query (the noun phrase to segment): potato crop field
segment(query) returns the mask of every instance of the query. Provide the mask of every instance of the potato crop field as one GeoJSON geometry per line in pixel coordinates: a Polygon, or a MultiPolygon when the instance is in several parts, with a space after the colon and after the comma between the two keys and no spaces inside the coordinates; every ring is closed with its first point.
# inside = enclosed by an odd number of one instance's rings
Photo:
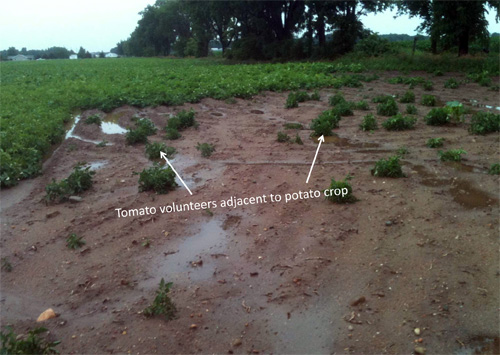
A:
{"type": "Polygon", "coordinates": [[[49,352],[54,349],[62,353],[384,353],[495,354],[500,352],[498,305],[500,301],[499,234],[500,116],[498,58],[485,56],[480,58],[424,55],[364,58],[348,55],[336,61],[276,63],[233,63],[218,59],[132,58],[1,63],[0,151],[1,271],[0,317],[3,337],[26,334],[42,325],[47,330],[39,334],[49,352]],[[50,308],[45,321],[37,322],[39,315],[50,308]]]}

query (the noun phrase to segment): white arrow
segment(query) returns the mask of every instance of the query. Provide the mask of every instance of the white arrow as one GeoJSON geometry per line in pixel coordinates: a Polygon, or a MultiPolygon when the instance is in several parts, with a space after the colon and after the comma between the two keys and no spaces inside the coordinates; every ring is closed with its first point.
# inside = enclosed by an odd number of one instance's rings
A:
{"type": "Polygon", "coordinates": [[[174,168],[171,164],[167,158],[167,155],[162,151],[160,151],[160,155],[162,159],[165,159],[167,163],[171,168],[180,180],[182,183],[186,188],[191,195],[193,195],[191,191],[182,179],[181,177],[174,168]]]}
{"type": "Polygon", "coordinates": [[[307,176],[306,184],[308,183],[314,166],[319,150],[322,142],[324,142],[324,137],[322,134],[322,136],[318,138],[319,142],[314,159],[311,166],[308,177],[307,176]]]}

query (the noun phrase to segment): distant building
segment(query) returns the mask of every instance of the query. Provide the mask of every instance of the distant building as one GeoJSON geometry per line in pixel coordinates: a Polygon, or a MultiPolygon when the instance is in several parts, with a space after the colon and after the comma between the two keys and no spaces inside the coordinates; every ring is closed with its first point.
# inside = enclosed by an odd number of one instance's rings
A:
{"type": "Polygon", "coordinates": [[[8,60],[13,61],[23,61],[34,60],[34,56],[32,55],[25,55],[19,54],[15,56],[8,56],[8,60]]]}
{"type": "Polygon", "coordinates": [[[77,54],[71,54],[69,57],[69,59],[73,60],[78,59],[78,58],[77,54]]]}
{"type": "Polygon", "coordinates": [[[118,58],[119,56],[117,54],[110,52],[106,54],[105,57],[108,58],[118,58]]]}

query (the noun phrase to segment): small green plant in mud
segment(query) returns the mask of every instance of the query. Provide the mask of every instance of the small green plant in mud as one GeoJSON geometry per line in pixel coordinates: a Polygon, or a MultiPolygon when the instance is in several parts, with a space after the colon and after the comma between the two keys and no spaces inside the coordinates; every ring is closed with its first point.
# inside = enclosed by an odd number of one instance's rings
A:
{"type": "Polygon", "coordinates": [[[384,103],[380,103],[377,107],[377,113],[378,115],[387,116],[393,116],[397,114],[398,112],[398,107],[396,102],[393,98],[384,103]]]}
{"type": "Polygon", "coordinates": [[[500,175],[500,163],[494,163],[496,164],[492,164],[489,169],[488,174],[493,175],[500,175]]]}
{"type": "Polygon", "coordinates": [[[382,125],[386,130],[391,131],[398,131],[414,129],[417,120],[415,117],[405,116],[404,116],[399,113],[383,122],[382,125]]]}
{"type": "Polygon", "coordinates": [[[367,102],[363,100],[357,102],[353,104],[354,109],[359,110],[369,110],[369,106],[367,102]]]}
{"type": "Polygon", "coordinates": [[[294,129],[301,130],[303,129],[303,125],[300,123],[285,123],[284,126],[285,129],[294,129]]]}
{"type": "Polygon", "coordinates": [[[353,104],[349,102],[344,102],[335,106],[331,111],[332,111],[339,116],[351,116],[354,114],[352,110],[353,104]]]}
{"type": "Polygon", "coordinates": [[[490,86],[492,81],[491,78],[491,74],[487,71],[483,71],[480,73],[476,73],[468,74],[467,78],[477,83],[482,86],[490,86]]]}
{"type": "Polygon", "coordinates": [[[404,173],[403,173],[401,165],[399,161],[400,157],[398,156],[393,156],[386,159],[381,159],[375,163],[375,167],[371,171],[371,175],[379,177],[387,177],[396,178],[405,177],[404,173]]]}
{"type": "Polygon", "coordinates": [[[445,74],[440,70],[436,70],[433,72],[434,76],[442,76],[445,74]]]}
{"type": "Polygon", "coordinates": [[[166,133],[165,138],[168,140],[176,140],[180,138],[181,136],[180,132],[175,128],[168,128],[169,127],[165,128],[165,130],[166,133]]]}
{"type": "Polygon", "coordinates": [[[299,102],[297,96],[294,92],[289,93],[289,94],[285,103],[285,108],[289,109],[298,107],[299,102]]]}
{"type": "Polygon", "coordinates": [[[180,111],[176,116],[178,120],[178,124],[177,129],[182,130],[186,129],[190,127],[195,127],[195,129],[198,125],[198,124],[195,119],[195,111],[192,109],[188,111],[184,110],[180,111]]]}
{"type": "Polygon", "coordinates": [[[329,98],[329,103],[331,106],[335,106],[347,102],[341,92],[339,92],[329,98]]]}
{"type": "Polygon", "coordinates": [[[215,153],[215,147],[213,144],[207,143],[198,143],[196,147],[197,150],[201,152],[201,156],[207,158],[211,156],[214,151],[215,153]]]}
{"type": "Polygon", "coordinates": [[[297,133],[294,140],[294,143],[301,145],[303,145],[303,142],[301,138],[298,133],[297,133]]]}
{"type": "Polygon", "coordinates": [[[400,102],[403,103],[414,103],[415,101],[415,95],[413,91],[409,90],[407,91],[406,91],[400,99],[400,102]]]}
{"type": "Polygon", "coordinates": [[[315,90],[310,96],[310,100],[315,101],[320,101],[321,99],[321,98],[320,94],[318,90],[315,90]]]}
{"type": "Polygon", "coordinates": [[[77,236],[75,233],[71,233],[66,240],[66,246],[70,249],[77,249],[81,247],[86,244],[82,237],[77,236]]]}
{"type": "Polygon", "coordinates": [[[227,104],[236,104],[237,102],[237,100],[233,97],[231,97],[226,99],[223,101],[227,104]]]}
{"type": "Polygon", "coordinates": [[[9,261],[7,257],[3,257],[1,260],[1,269],[5,271],[10,272],[13,270],[12,264],[9,261]]]}
{"type": "Polygon", "coordinates": [[[213,211],[210,210],[212,209],[207,208],[203,211],[205,211],[205,214],[206,212],[208,216],[212,217],[214,215],[213,211]]]}
{"type": "Polygon", "coordinates": [[[444,84],[444,88],[455,89],[459,87],[459,82],[454,78],[449,78],[444,84]]]}
{"type": "Polygon", "coordinates": [[[346,203],[353,203],[359,200],[352,194],[352,185],[348,182],[352,179],[352,175],[347,175],[344,180],[337,181],[332,177],[331,183],[328,189],[324,190],[325,196],[327,194],[326,199],[332,202],[341,204],[346,203]]]}
{"type": "Polygon", "coordinates": [[[425,91],[432,91],[433,89],[433,85],[432,81],[431,81],[428,80],[423,83],[423,87],[425,91]]]}
{"type": "Polygon", "coordinates": [[[431,107],[436,105],[436,100],[435,96],[431,95],[423,95],[421,100],[421,104],[425,106],[429,106],[431,107]]]}
{"type": "Polygon", "coordinates": [[[153,167],[146,169],[139,173],[139,192],[148,191],[154,191],[159,194],[165,194],[174,189],[178,186],[175,180],[176,173],[169,167],[164,168],[164,167],[157,163],[154,163],[153,167]]]}
{"type": "Polygon", "coordinates": [[[405,146],[398,148],[396,152],[397,155],[401,157],[403,157],[408,154],[409,154],[409,149],[405,146]]]}
{"type": "Polygon", "coordinates": [[[153,143],[148,143],[146,146],[146,154],[150,160],[159,160],[161,159],[160,152],[164,152],[169,159],[173,158],[177,150],[173,147],[168,146],[164,143],[155,142],[153,143]]]}
{"type": "Polygon", "coordinates": [[[462,155],[467,153],[465,150],[461,149],[451,149],[453,150],[443,151],[438,151],[438,155],[439,155],[441,161],[453,161],[457,162],[462,160],[462,155]]]}
{"type": "Polygon", "coordinates": [[[151,245],[151,243],[149,239],[147,238],[141,243],[142,247],[147,248],[149,248],[151,245]]]}
{"type": "Polygon", "coordinates": [[[438,148],[443,146],[444,142],[444,138],[440,137],[436,138],[431,138],[427,140],[426,145],[427,147],[432,148],[438,148]]]}
{"type": "Polygon", "coordinates": [[[424,119],[427,125],[438,126],[444,125],[448,123],[449,121],[448,111],[444,108],[434,108],[429,111],[429,112],[425,117],[424,119]]]}
{"type": "Polygon", "coordinates": [[[93,124],[97,124],[95,125],[101,126],[102,122],[101,116],[98,114],[88,116],[85,120],[84,123],[88,125],[93,124]]]}
{"type": "Polygon", "coordinates": [[[410,104],[406,106],[406,112],[407,114],[416,115],[418,113],[417,109],[414,105],[410,104]]]}
{"type": "Polygon", "coordinates": [[[464,121],[465,108],[464,108],[463,104],[457,101],[449,101],[451,102],[447,102],[445,108],[447,111],[450,122],[457,123],[463,123],[464,121]]]}
{"type": "Polygon", "coordinates": [[[41,327],[29,330],[27,335],[17,335],[10,326],[5,326],[5,333],[2,329],[0,333],[1,344],[0,354],[55,354],[59,353],[55,348],[61,341],[57,341],[49,342],[39,336],[41,334],[47,332],[46,328],[41,327]]]}
{"type": "Polygon", "coordinates": [[[285,133],[280,131],[280,132],[277,133],[277,141],[281,143],[285,143],[290,141],[291,138],[285,133]]]}
{"type": "Polygon", "coordinates": [[[484,135],[488,133],[500,131],[500,114],[496,114],[488,112],[478,112],[472,116],[470,125],[469,132],[480,135],[484,135]]]}
{"type": "Polygon", "coordinates": [[[360,125],[360,129],[363,131],[370,131],[377,130],[378,128],[378,124],[373,114],[369,114],[365,116],[364,117],[362,122],[360,125]]]}
{"type": "Polygon", "coordinates": [[[78,146],[77,145],[72,143],[73,144],[69,144],[67,150],[68,152],[72,152],[78,150],[78,146]]]}
{"type": "Polygon", "coordinates": [[[54,179],[45,187],[46,194],[45,199],[47,202],[60,201],[66,200],[69,196],[80,193],[90,188],[93,183],[92,177],[95,175],[95,171],[90,170],[90,167],[83,168],[82,164],[78,164],[67,178],[58,182],[54,179]]]}
{"type": "Polygon", "coordinates": [[[151,317],[160,315],[165,317],[167,321],[175,318],[177,310],[175,305],[169,296],[170,290],[173,284],[172,282],[166,283],[162,277],[160,282],[158,290],[156,292],[156,296],[152,304],[145,309],[144,308],[143,314],[147,317],[151,317]]]}
{"type": "Polygon", "coordinates": [[[372,102],[375,103],[384,103],[384,104],[391,101],[394,101],[394,97],[390,95],[378,95],[372,99],[372,102]]]}
{"type": "Polygon", "coordinates": [[[96,145],[98,147],[103,147],[107,146],[108,141],[104,140],[103,140],[96,145]]]}
{"type": "Polygon", "coordinates": [[[132,120],[135,124],[137,129],[142,131],[148,136],[154,135],[157,131],[157,129],[153,122],[148,118],[142,118],[135,116],[131,118],[133,119],[132,120]]]}
{"type": "Polygon", "coordinates": [[[326,110],[321,113],[318,117],[311,122],[310,127],[313,131],[312,135],[318,137],[322,135],[329,136],[333,135],[332,129],[338,128],[341,117],[337,113],[332,110],[326,110]]]}

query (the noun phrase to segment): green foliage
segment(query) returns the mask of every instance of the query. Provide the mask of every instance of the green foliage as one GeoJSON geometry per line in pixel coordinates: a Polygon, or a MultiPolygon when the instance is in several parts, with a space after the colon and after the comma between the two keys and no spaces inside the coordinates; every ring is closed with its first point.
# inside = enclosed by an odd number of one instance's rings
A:
{"type": "Polygon", "coordinates": [[[483,135],[488,133],[500,131],[500,114],[496,114],[488,112],[478,112],[472,116],[470,125],[469,130],[471,133],[476,134],[483,135]]]}
{"type": "Polygon", "coordinates": [[[448,116],[450,121],[455,123],[459,123],[464,121],[464,116],[465,110],[463,104],[457,101],[450,101],[452,102],[447,102],[445,108],[448,114],[448,116]]]}
{"type": "Polygon", "coordinates": [[[427,80],[427,81],[424,82],[423,85],[424,90],[428,91],[432,91],[433,89],[433,85],[432,81],[427,80]]]}
{"type": "Polygon", "coordinates": [[[24,336],[16,335],[11,327],[7,326],[4,331],[0,332],[0,337],[2,345],[0,351],[1,354],[55,354],[59,352],[55,348],[61,341],[48,342],[38,335],[48,331],[46,328],[41,327],[28,331],[28,334],[24,336]]]}
{"type": "Polygon", "coordinates": [[[196,147],[197,150],[201,152],[201,156],[206,158],[210,157],[215,150],[215,149],[214,145],[207,143],[198,143],[196,147]]]}
{"type": "Polygon", "coordinates": [[[103,140],[96,145],[98,147],[103,147],[107,146],[108,141],[104,140],[103,140]]]}
{"type": "Polygon", "coordinates": [[[310,96],[310,100],[315,101],[320,101],[321,99],[321,98],[320,94],[318,90],[315,90],[310,96]]]}
{"type": "Polygon", "coordinates": [[[449,121],[448,115],[448,111],[444,108],[434,108],[429,111],[429,112],[424,118],[427,125],[429,125],[438,126],[447,124],[449,121]]]}
{"type": "Polygon", "coordinates": [[[466,150],[460,149],[453,149],[444,152],[442,151],[438,151],[438,154],[442,162],[443,161],[461,161],[462,157],[460,156],[463,154],[467,154],[466,150]]]}
{"type": "Polygon", "coordinates": [[[176,140],[180,138],[181,136],[181,135],[177,128],[170,128],[166,127],[165,130],[166,133],[165,138],[168,140],[176,140]]]}
{"type": "Polygon", "coordinates": [[[403,103],[414,103],[415,101],[415,96],[414,92],[409,90],[410,91],[406,91],[404,95],[401,97],[400,102],[403,103]]]}
{"type": "Polygon", "coordinates": [[[303,129],[303,125],[300,123],[285,123],[284,126],[285,129],[296,129],[300,130],[303,129]]]}
{"type": "Polygon", "coordinates": [[[435,106],[436,104],[436,100],[435,96],[431,95],[423,95],[421,101],[422,105],[427,106],[435,106]]]}
{"type": "Polygon", "coordinates": [[[153,142],[155,143],[150,143],[146,144],[146,154],[150,160],[157,160],[161,159],[161,157],[160,152],[164,152],[169,159],[174,157],[176,150],[174,147],[167,146],[165,143],[153,142]]]}
{"type": "Polygon", "coordinates": [[[393,97],[390,95],[378,95],[372,99],[372,102],[375,103],[381,103],[385,104],[391,101],[394,101],[394,97],[393,97]]]}
{"type": "Polygon", "coordinates": [[[354,109],[361,110],[369,110],[369,106],[367,102],[363,100],[354,103],[354,109]]]}
{"type": "Polygon", "coordinates": [[[500,175],[500,163],[494,163],[496,164],[492,164],[489,169],[488,174],[493,175],[500,175]]]}
{"type": "Polygon", "coordinates": [[[372,34],[367,37],[357,42],[355,47],[355,51],[363,54],[367,56],[373,56],[377,57],[383,54],[391,52],[391,48],[390,44],[388,40],[383,38],[376,34],[372,34]]]}
{"type": "Polygon", "coordinates": [[[280,131],[280,132],[277,133],[277,141],[281,143],[285,143],[290,141],[291,138],[285,133],[280,131]]]}
{"type": "Polygon", "coordinates": [[[442,71],[440,70],[435,70],[434,72],[434,76],[442,76],[444,75],[442,71]]]}
{"type": "Polygon", "coordinates": [[[459,87],[459,83],[458,82],[455,78],[451,78],[447,80],[444,85],[445,88],[455,89],[459,87]]]}
{"type": "Polygon", "coordinates": [[[179,129],[177,130],[182,130],[186,129],[190,127],[196,127],[197,123],[195,119],[195,111],[192,109],[188,111],[184,110],[180,111],[176,116],[179,122],[177,127],[173,127],[179,129]]]}
{"type": "Polygon", "coordinates": [[[169,167],[165,168],[155,162],[154,166],[147,169],[143,169],[143,171],[139,173],[139,192],[152,190],[159,194],[165,194],[174,189],[178,186],[175,180],[176,173],[169,167]]]}
{"type": "Polygon", "coordinates": [[[398,148],[396,152],[397,155],[401,157],[403,157],[408,154],[409,154],[409,149],[405,146],[398,148]]]}
{"type": "Polygon", "coordinates": [[[164,316],[166,320],[170,320],[175,318],[177,310],[175,305],[169,296],[170,290],[172,286],[172,282],[166,283],[162,277],[160,282],[158,290],[156,292],[156,296],[152,304],[145,309],[143,313],[146,317],[150,317],[160,315],[164,316]]]}
{"type": "Polygon", "coordinates": [[[294,138],[294,143],[301,145],[303,145],[303,142],[301,138],[297,132],[295,139],[294,138]]]}
{"type": "Polygon", "coordinates": [[[313,135],[318,137],[322,135],[329,136],[333,135],[332,129],[338,128],[340,119],[341,119],[340,115],[332,109],[333,110],[328,110],[324,111],[315,119],[311,122],[310,129],[314,131],[313,135]]]}
{"type": "Polygon", "coordinates": [[[95,125],[101,126],[102,120],[99,114],[96,114],[88,116],[84,122],[88,125],[93,124],[97,124],[95,125]]]}
{"type": "Polygon", "coordinates": [[[385,103],[380,103],[377,107],[377,113],[378,115],[387,116],[393,116],[397,114],[398,112],[398,107],[396,102],[394,99],[390,99],[392,100],[389,100],[385,103]]]}
{"type": "Polygon", "coordinates": [[[156,134],[157,129],[152,121],[147,118],[141,118],[135,117],[132,119],[135,123],[136,129],[128,128],[126,135],[126,140],[127,144],[132,145],[140,143],[147,143],[148,139],[147,137],[156,134]]]}
{"type": "Polygon", "coordinates": [[[81,247],[86,244],[82,237],[77,236],[75,233],[71,233],[66,240],[66,244],[69,249],[77,249],[81,247]]]}
{"type": "Polygon", "coordinates": [[[382,159],[376,162],[375,167],[371,171],[371,175],[379,177],[388,177],[395,178],[406,177],[404,175],[399,161],[400,157],[398,156],[393,156],[386,159],[382,159]]]}
{"type": "Polygon", "coordinates": [[[492,81],[491,79],[491,75],[492,75],[489,71],[485,70],[482,70],[484,71],[469,74],[467,77],[470,80],[472,80],[477,83],[481,86],[490,86],[492,81]]]}
{"type": "Polygon", "coordinates": [[[95,171],[90,170],[90,167],[83,168],[79,163],[74,169],[72,173],[67,178],[57,182],[53,179],[45,188],[46,192],[45,200],[49,202],[66,200],[69,196],[80,193],[89,189],[93,183],[92,178],[95,173],[95,171]]]}
{"type": "Polygon", "coordinates": [[[444,138],[440,137],[436,138],[431,138],[426,142],[426,146],[430,148],[438,148],[443,146],[444,142],[444,138]]]}
{"type": "Polygon", "coordinates": [[[417,119],[413,117],[407,116],[402,116],[401,114],[397,114],[383,122],[382,125],[386,130],[393,131],[398,131],[414,129],[414,125],[416,124],[417,119]]]}
{"type": "Polygon", "coordinates": [[[1,257],[1,270],[3,270],[7,272],[11,272],[13,269],[12,265],[9,261],[7,257],[3,257],[2,259],[1,257]]]}
{"type": "Polygon", "coordinates": [[[331,111],[337,115],[340,116],[351,116],[354,114],[352,110],[352,104],[348,102],[344,102],[336,105],[331,111]]]}
{"type": "Polygon", "coordinates": [[[341,104],[346,103],[346,101],[342,93],[340,92],[337,93],[329,98],[329,103],[331,106],[335,106],[341,104]]]}
{"type": "Polygon", "coordinates": [[[365,116],[364,117],[362,122],[360,125],[360,129],[364,131],[371,131],[376,130],[378,129],[378,125],[376,120],[373,114],[369,114],[365,116]]]}
{"type": "Polygon", "coordinates": [[[285,105],[285,108],[294,108],[298,107],[298,103],[299,103],[296,93],[292,92],[288,95],[285,105]]]}
{"type": "Polygon", "coordinates": [[[406,113],[409,114],[416,115],[418,113],[417,109],[414,105],[410,104],[406,106],[406,113]]]}
{"type": "Polygon", "coordinates": [[[336,181],[332,178],[329,188],[325,190],[333,190],[338,189],[342,192],[342,189],[347,189],[347,194],[341,195],[343,194],[336,195],[333,193],[326,197],[326,199],[332,202],[341,204],[346,203],[353,203],[359,200],[352,194],[352,187],[349,181],[353,178],[348,174],[344,180],[336,181]]]}

